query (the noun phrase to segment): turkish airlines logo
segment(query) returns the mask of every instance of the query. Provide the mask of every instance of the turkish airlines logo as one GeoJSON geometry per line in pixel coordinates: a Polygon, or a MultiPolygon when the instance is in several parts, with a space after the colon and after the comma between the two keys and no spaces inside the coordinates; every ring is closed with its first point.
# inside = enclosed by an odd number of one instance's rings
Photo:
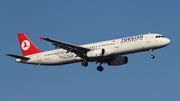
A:
{"type": "Polygon", "coordinates": [[[29,49],[30,47],[30,42],[28,40],[24,40],[21,44],[21,48],[25,51],[29,49]]]}

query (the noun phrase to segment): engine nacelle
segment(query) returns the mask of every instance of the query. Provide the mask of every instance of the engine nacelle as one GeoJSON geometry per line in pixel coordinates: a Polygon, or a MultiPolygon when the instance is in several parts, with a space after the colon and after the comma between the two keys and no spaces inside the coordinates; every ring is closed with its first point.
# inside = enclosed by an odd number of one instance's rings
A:
{"type": "Polygon", "coordinates": [[[119,56],[115,58],[110,60],[108,63],[109,66],[114,66],[123,65],[128,63],[128,57],[126,56],[119,56]]]}
{"type": "Polygon", "coordinates": [[[103,49],[95,49],[87,52],[87,57],[91,58],[94,57],[108,56],[114,54],[113,50],[111,49],[105,49],[107,50],[103,49]]]}

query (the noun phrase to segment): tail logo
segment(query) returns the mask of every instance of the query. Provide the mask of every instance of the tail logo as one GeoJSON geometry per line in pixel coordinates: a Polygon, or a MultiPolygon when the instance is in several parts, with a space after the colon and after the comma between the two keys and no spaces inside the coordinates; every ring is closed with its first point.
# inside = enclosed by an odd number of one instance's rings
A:
{"type": "Polygon", "coordinates": [[[21,46],[22,50],[26,51],[27,50],[30,48],[30,42],[28,40],[24,40],[21,44],[21,46]]]}

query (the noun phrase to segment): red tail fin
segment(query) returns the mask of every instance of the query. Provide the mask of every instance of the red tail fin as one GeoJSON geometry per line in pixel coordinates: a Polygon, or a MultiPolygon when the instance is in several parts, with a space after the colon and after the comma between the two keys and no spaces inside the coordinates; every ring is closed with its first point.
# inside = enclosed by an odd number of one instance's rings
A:
{"type": "Polygon", "coordinates": [[[23,56],[25,56],[37,53],[41,52],[33,43],[24,33],[19,33],[18,36],[18,38],[20,46],[22,53],[23,56]]]}

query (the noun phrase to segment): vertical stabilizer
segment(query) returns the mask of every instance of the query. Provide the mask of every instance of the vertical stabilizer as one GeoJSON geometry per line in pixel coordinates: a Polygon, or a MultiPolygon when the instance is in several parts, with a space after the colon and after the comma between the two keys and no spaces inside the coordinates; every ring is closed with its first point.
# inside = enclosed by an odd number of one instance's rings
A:
{"type": "Polygon", "coordinates": [[[22,53],[23,56],[25,56],[37,53],[41,52],[33,43],[24,33],[19,33],[18,36],[18,38],[20,46],[22,53]]]}

